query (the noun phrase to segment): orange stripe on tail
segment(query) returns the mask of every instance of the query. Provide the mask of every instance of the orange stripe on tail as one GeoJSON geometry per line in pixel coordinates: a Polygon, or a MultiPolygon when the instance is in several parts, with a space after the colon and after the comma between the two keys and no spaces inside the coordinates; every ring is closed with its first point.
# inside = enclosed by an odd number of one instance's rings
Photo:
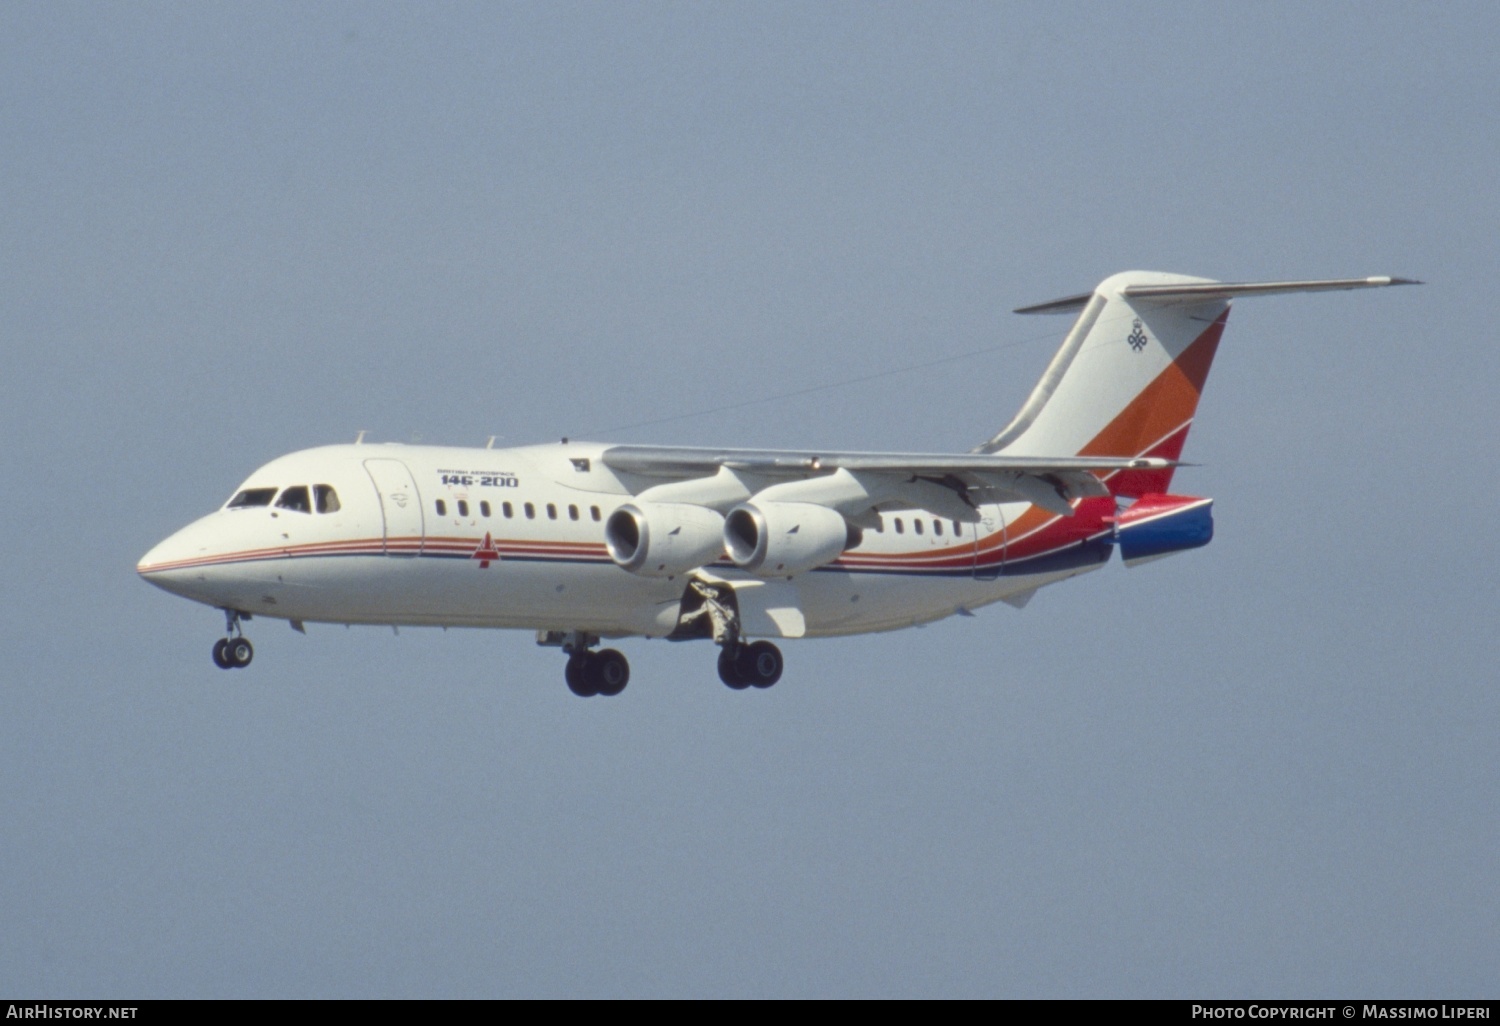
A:
{"type": "MultiPolygon", "coordinates": [[[[1229,314],[1227,309],[1196,340],[1078,453],[1082,456],[1151,456],[1177,460],[1180,456],[1229,314]]],[[[1167,492],[1173,477],[1173,467],[1161,470],[1117,472],[1103,478],[1113,494],[1133,498],[1145,494],[1167,492]]]]}

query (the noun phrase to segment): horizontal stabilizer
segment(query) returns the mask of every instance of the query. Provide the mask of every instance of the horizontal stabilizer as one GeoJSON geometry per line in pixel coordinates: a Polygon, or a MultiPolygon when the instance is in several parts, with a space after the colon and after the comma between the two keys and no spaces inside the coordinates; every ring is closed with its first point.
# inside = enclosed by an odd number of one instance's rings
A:
{"type": "Polygon", "coordinates": [[[1173,553],[1206,545],[1213,537],[1212,499],[1182,496],[1156,494],[1144,496],[1116,518],[1115,540],[1127,567],[1173,553]]]}
{"type": "MultiPolygon", "coordinates": [[[[1362,278],[1240,283],[1202,282],[1153,285],[1141,284],[1127,285],[1119,293],[1129,299],[1161,304],[1176,304],[1206,302],[1244,297],[1306,292],[1335,291],[1401,285],[1422,284],[1419,280],[1385,276],[1362,278]]],[[[1016,314],[1056,314],[1075,313],[1083,309],[1095,293],[1089,292],[1016,309],[1016,314]]]]}
{"type": "Polygon", "coordinates": [[[1415,284],[1423,284],[1417,280],[1383,276],[1362,278],[1248,283],[1215,283],[1148,285],[1129,285],[1121,293],[1131,300],[1140,299],[1155,303],[1205,302],[1215,300],[1230,300],[1240,297],[1286,294],[1291,293],[1333,291],[1415,284]]]}
{"type": "Polygon", "coordinates": [[[1026,315],[1039,314],[1059,314],[1076,313],[1082,310],[1094,294],[1091,291],[1047,302],[1015,309],[1013,313],[1026,315]]]}

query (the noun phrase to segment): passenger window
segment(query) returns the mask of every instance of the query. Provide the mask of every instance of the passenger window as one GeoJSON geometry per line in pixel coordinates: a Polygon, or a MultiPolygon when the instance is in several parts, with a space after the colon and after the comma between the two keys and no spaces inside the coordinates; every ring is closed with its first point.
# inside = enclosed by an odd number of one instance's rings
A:
{"type": "Polygon", "coordinates": [[[488,518],[491,516],[491,506],[487,500],[482,500],[480,504],[480,512],[483,517],[488,518]]]}
{"type": "Polygon", "coordinates": [[[469,514],[468,504],[466,500],[460,499],[457,503],[458,514],[462,517],[467,517],[469,514]]]}
{"type": "Polygon", "coordinates": [[[513,505],[508,501],[502,502],[502,513],[505,519],[509,519],[513,517],[513,505]]]}
{"type": "Polygon", "coordinates": [[[902,519],[898,517],[894,519],[895,530],[897,534],[904,534],[904,527],[902,519]]]}
{"type": "Polygon", "coordinates": [[[444,500],[439,499],[435,501],[435,506],[437,515],[442,516],[446,516],[446,504],[444,500]]]}
{"type": "Polygon", "coordinates": [[[920,535],[924,534],[924,522],[919,518],[914,518],[913,528],[915,534],[920,535]]]}
{"type": "Polygon", "coordinates": [[[592,520],[598,523],[601,519],[601,511],[599,506],[595,505],[590,507],[592,520]]]}
{"type": "Polygon", "coordinates": [[[526,502],[523,507],[527,519],[535,519],[535,506],[530,502],[526,502]]]}
{"type": "Polygon", "coordinates": [[[276,507],[309,514],[312,509],[307,486],[293,486],[283,490],[276,503],[276,507]]]}
{"type": "Polygon", "coordinates": [[[552,520],[557,520],[557,509],[554,503],[548,503],[546,507],[548,518],[552,520]]]}
{"type": "Polygon", "coordinates": [[[953,532],[955,537],[962,537],[962,530],[960,522],[955,520],[953,523],[953,532]]]}
{"type": "Polygon", "coordinates": [[[943,523],[939,520],[934,520],[934,534],[938,536],[942,536],[944,532],[943,527],[943,523]]]}
{"type": "Polygon", "coordinates": [[[229,501],[227,509],[269,506],[277,491],[275,487],[242,490],[229,501]]]}
{"type": "Polygon", "coordinates": [[[337,512],[342,508],[335,491],[331,486],[324,484],[314,486],[314,495],[317,512],[321,514],[337,512]]]}
{"type": "Polygon", "coordinates": [[[580,516],[578,506],[570,504],[568,507],[569,516],[572,521],[578,521],[580,516]]]}

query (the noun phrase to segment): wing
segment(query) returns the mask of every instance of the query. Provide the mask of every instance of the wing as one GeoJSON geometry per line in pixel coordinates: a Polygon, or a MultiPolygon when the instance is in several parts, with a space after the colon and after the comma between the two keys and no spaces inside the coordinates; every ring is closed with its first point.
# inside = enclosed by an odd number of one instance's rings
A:
{"type": "Polygon", "coordinates": [[[1110,494],[1097,474],[1125,470],[1164,469],[1178,464],[1157,458],[991,456],[980,454],[929,454],[690,448],[625,445],[605,449],[600,460],[617,473],[641,478],[635,495],[641,500],[692,503],[724,511],[754,496],[769,501],[809,502],[834,508],[856,524],[871,517],[876,507],[924,509],[944,518],[972,522],[978,521],[977,505],[1022,500],[1064,516],[1072,514],[1072,500],[1110,494]]]}

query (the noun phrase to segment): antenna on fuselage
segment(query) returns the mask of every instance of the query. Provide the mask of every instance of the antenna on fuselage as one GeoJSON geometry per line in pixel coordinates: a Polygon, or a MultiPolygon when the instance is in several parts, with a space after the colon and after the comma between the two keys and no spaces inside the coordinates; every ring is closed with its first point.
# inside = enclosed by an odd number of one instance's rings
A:
{"type": "Polygon", "coordinates": [[[488,449],[493,449],[496,440],[498,436],[492,435],[489,436],[487,444],[485,448],[488,449]]]}
{"type": "Polygon", "coordinates": [[[360,430],[357,434],[354,444],[358,445],[362,444],[367,432],[366,430],[360,430]]]}

